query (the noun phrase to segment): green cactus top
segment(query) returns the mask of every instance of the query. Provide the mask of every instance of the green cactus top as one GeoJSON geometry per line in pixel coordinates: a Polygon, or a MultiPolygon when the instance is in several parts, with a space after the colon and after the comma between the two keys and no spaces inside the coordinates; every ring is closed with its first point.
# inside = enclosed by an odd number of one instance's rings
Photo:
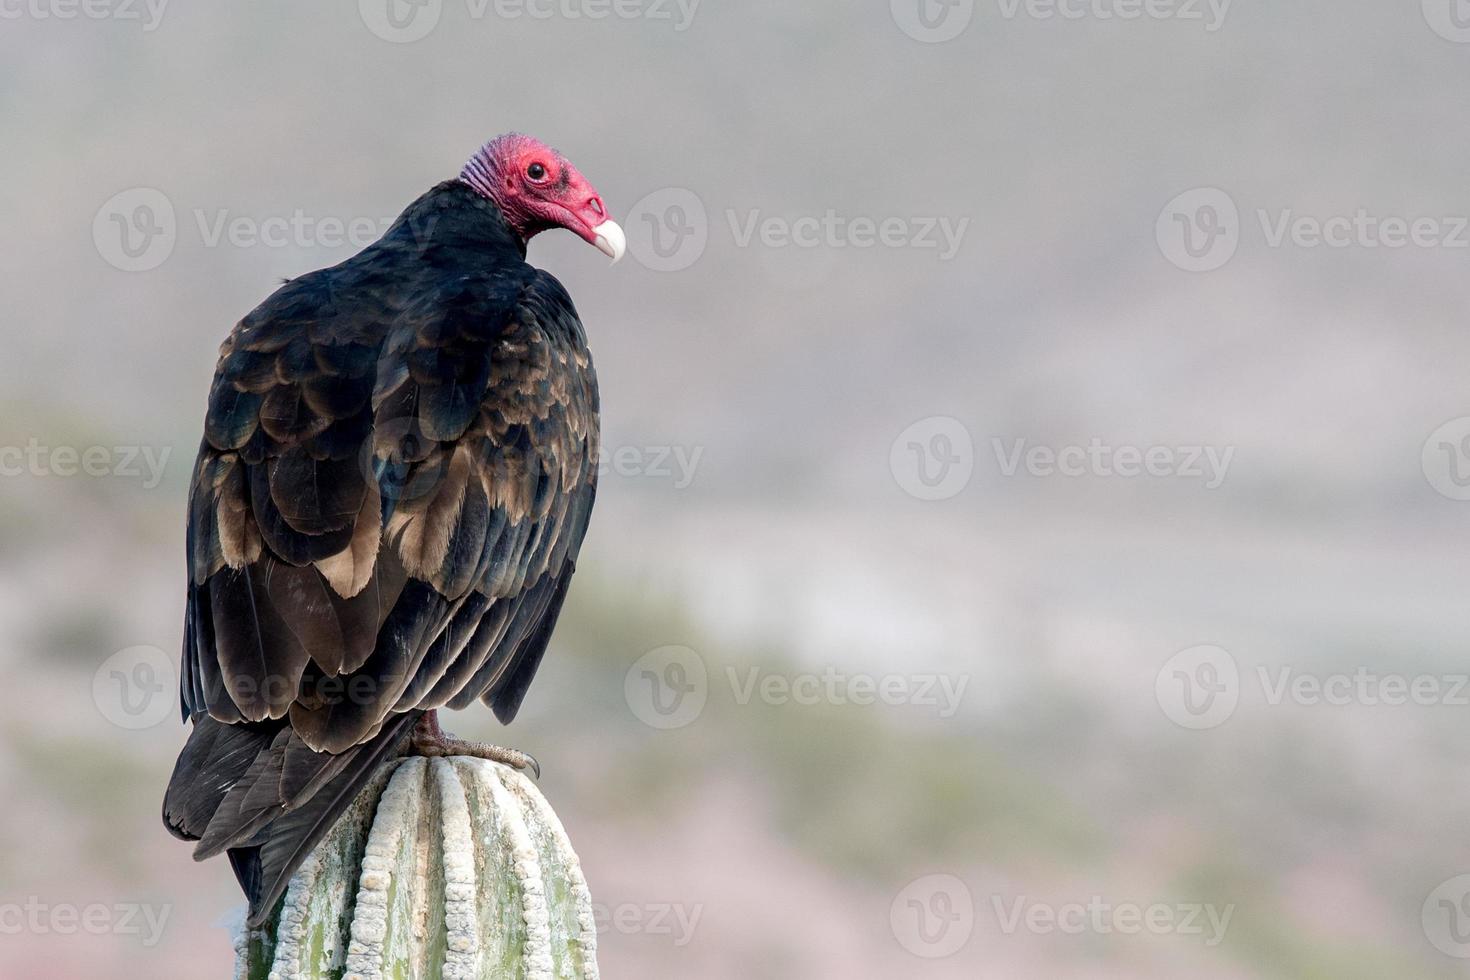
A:
{"type": "Polygon", "coordinates": [[[278,914],[262,929],[242,933],[237,941],[236,980],[376,980],[480,980],[484,978],[596,980],[598,975],[591,899],[577,857],[558,819],[532,782],[510,767],[475,758],[426,759],[412,756],[385,766],[292,879],[278,914]]]}

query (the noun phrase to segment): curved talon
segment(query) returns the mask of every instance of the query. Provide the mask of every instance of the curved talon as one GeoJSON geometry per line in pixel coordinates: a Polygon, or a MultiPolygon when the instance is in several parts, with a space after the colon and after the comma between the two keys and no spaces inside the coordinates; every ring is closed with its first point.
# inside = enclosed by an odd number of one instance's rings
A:
{"type": "Polygon", "coordinates": [[[541,773],[539,761],[529,753],[519,750],[502,748],[498,746],[467,742],[459,745],[464,750],[456,753],[482,758],[488,758],[522,772],[529,770],[538,781],[541,773]]]}
{"type": "Polygon", "coordinates": [[[435,712],[428,712],[414,729],[409,749],[412,753],[428,757],[443,757],[459,755],[485,759],[509,766],[519,771],[530,770],[536,779],[540,780],[541,772],[539,762],[530,754],[520,750],[485,743],[459,739],[446,732],[439,726],[435,712]]]}

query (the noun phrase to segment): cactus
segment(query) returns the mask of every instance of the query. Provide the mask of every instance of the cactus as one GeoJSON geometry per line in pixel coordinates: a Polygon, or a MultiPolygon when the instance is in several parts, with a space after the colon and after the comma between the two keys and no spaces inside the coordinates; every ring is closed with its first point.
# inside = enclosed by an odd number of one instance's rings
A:
{"type": "Polygon", "coordinates": [[[590,895],[571,844],[552,810],[532,783],[515,769],[482,759],[409,757],[386,765],[293,877],[279,911],[264,928],[242,932],[237,941],[236,980],[374,980],[413,980],[491,978],[597,980],[596,939],[590,895]]]}

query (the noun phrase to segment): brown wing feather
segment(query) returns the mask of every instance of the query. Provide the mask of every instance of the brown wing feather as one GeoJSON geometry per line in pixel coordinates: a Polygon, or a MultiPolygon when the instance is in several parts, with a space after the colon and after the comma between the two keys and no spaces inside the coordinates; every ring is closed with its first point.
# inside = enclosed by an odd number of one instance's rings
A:
{"type": "Polygon", "coordinates": [[[242,321],[222,346],[189,502],[189,583],[181,690],[186,714],[198,721],[170,788],[176,831],[200,837],[200,857],[228,849],[257,917],[345,801],[425,709],[487,699],[508,722],[544,652],[590,514],[597,469],[597,391],[580,321],[558,282],[526,266],[492,206],[457,185],[442,185],[414,205],[382,241],[347,263],[288,283],[242,321]],[[248,725],[249,739],[223,739],[218,726],[248,725]],[[404,227],[439,225],[429,241],[404,227]]]}

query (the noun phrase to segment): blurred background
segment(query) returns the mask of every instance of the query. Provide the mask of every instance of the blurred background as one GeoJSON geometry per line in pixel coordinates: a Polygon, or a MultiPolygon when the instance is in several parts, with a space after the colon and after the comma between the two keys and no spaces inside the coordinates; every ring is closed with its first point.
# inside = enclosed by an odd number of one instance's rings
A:
{"type": "Polygon", "coordinates": [[[548,659],[514,727],[500,731],[484,708],[446,718],[450,729],[533,751],[597,899],[606,977],[1463,977],[1470,957],[1469,625],[1470,333],[1465,332],[1470,5],[1461,1],[875,0],[848,4],[648,0],[378,0],[206,5],[160,0],[0,0],[0,285],[0,617],[0,976],[227,976],[240,896],[224,861],[196,865],[159,824],[159,800],[184,733],[173,703],[182,612],[184,499],[217,344],[281,279],[343,260],[491,135],[523,129],[557,146],[590,178],[628,230],[632,255],[616,268],[569,234],[541,235],[530,258],[565,282],[586,322],[602,386],[606,468],[580,571],[548,659]]]}

